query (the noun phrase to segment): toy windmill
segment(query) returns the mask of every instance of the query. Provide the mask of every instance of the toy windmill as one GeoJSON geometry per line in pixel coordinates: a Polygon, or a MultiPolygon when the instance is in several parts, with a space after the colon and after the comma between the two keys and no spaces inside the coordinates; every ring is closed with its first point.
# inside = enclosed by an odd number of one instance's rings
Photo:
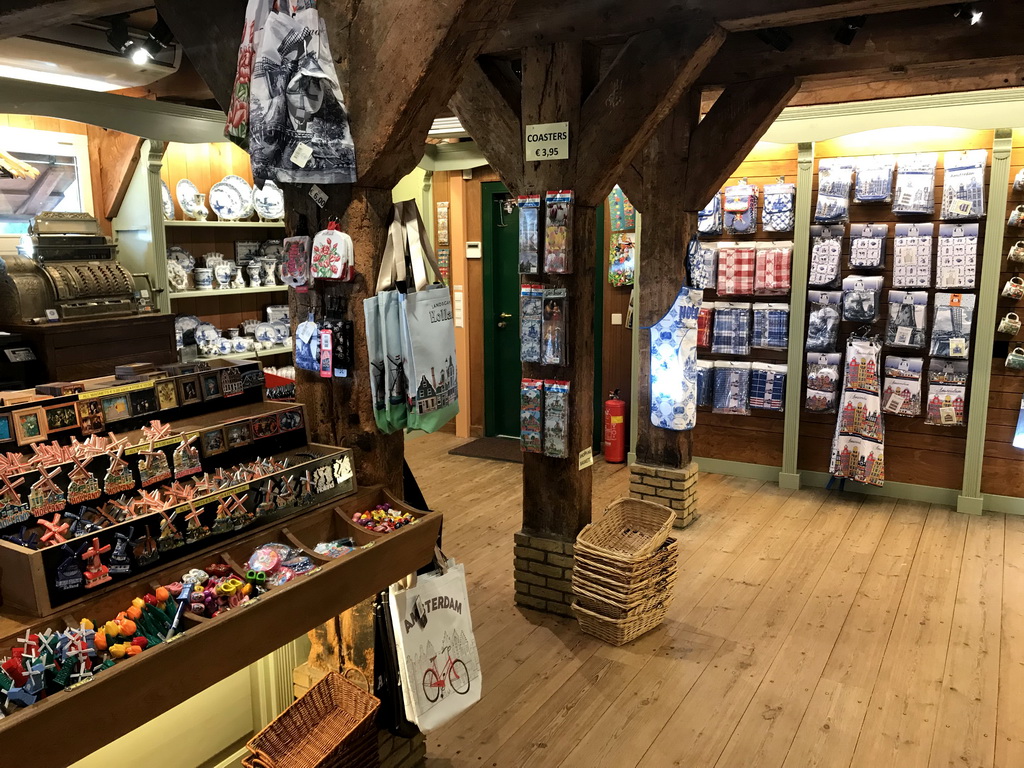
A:
{"type": "Polygon", "coordinates": [[[25,477],[16,477],[12,480],[6,472],[0,475],[0,500],[8,504],[17,506],[22,504],[21,498],[17,491],[17,487],[25,483],[25,477]]]}
{"type": "Polygon", "coordinates": [[[68,556],[57,566],[54,584],[59,590],[72,590],[81,588],[84,583],[84,576],[82,570],[80,557],[87,546],[83,543],[75,550],[65,543],[61,548],[68,556]]]}
{"type": "MultiPolygon", "coordinates": [[[[238,530],[244,527],[253,520],[253,515],[247,511],[244,504],[248,497],[248,493],[239,498],[236,494],[232,494],[229,498],[223,502],[218,509],[218,521],[220,520],[222,508],[225,515],[229,517],[231,521],[231,527],[238,530]]],[[[213,527],[217,530],[217,522],[213,527]]]]}
{"type": "Polygon", "coordinates": [[[160,551],[165,551],[179,547],[185,542],[180,531],[174,526],[173,521],[177,513],[170,514],[161,506],[158,510],[163,519],[160,524],[160,532],[157,541],[157,545],[160,551]]]}
{"type": "Polygon", "coordinates": [[[137,516],[136,503],[134,499],[129,499],[123,495],[118,499],[110,499],[104,506],[104,510],[120,521],[131,519],[137,516]]]}
{"type": "Polygon", "coordinates": [[[256,516],[262,516],[272,512],[275,506],[273,491],[273,480],[268,478],[259,492],[259,500],[255,512],[256,516]]]}
{"type": "Polygon", "coordinates": [[[193,445],[198,439],[198,433],[188,436],[183,436],[182,440],[175,449],[173,453],[174,473],[176,478],[186,477],[201,472],[202,468],[198,449],[193,445]]]}
{"type": "Polygon", "coordinates": [[[140,452],[143,458],[138,467],[142,486],[148,487],[171,478],[172,474],[165,452],[160,449],[154,449],[154,444],[151,440],[147,449],[140,452]]]}
{"type": "Polygon", "coordinates": [[[144,567],[156,561],[159,556],[159,549],[157,541],[152,535],[148,524],[145,528],[145,535],[135,543],[135,560],[139,567],[144,567]]]}
{"type": "Polygon", "coordinates": [[[101,556],[112,550],[110,545],[101,546],[98,538],[93,538],[91,546],[80,556],[86,564],[84,571],[86,589],[92,588],[110,581],[109,568],[102,563],[101,556]]]}
{"type": "Polygon", "coordinates": [[[78,508],[78,512],[68,511],[64,512],[64,518],[70,525],[70,536],[75,537],[100,530],[102,526],[84,517],[89,508],[83,505],[78,508]]]}
{"type": "Polygon", "coordinates": [[[142,432],[145,439],[152,443],[170,436],[171,434],[171,425],[163,423],[157,419],[150,421],[148,426],[142,427],[142,432]]]}
{"type": "Polygon", "coordinates": [[[41,537],[41,542],[48,545],[55,544],[62,544],[67,540],[64,534],[68,532],[70,525],[65,522],[61,523],[61,514],[55,514],[51,522],[41,518],[38,522],[46,531],[41,537]]]}
{"type": "Polygon", "coordinates": [[[116,541],[109,560],[109,573],[116,575],[127,575],[131,573],[131,547],[133,543],[134,535],[134,527],[129,527],[127,533],[119,532],[114,533],[116,541]]]}
{"type": "Polygon", "coordinates": [[[186,543],[193,543],[202,539],[210,535],[210,529],[202,524],[201,515],[203,511],[202,507],[197,509],[192,501],[188,501],[190,511],[186,514],[184,519],[188,522],[184,536],[186,543]]]}

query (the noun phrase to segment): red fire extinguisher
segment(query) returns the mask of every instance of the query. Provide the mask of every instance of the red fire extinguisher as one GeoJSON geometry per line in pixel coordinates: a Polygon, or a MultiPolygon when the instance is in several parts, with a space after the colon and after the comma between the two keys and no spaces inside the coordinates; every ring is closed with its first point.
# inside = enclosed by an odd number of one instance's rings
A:
{"type": "Polygon", "coordinates": [[[626,459],[626,446],[627,434],[625,418],[626,414],[626,403],[619,395],[619,390],[615,389],[609,396],[604,405],[604,436],[603,449],[606,462],[613,463],[624,463],[626,459]]]}

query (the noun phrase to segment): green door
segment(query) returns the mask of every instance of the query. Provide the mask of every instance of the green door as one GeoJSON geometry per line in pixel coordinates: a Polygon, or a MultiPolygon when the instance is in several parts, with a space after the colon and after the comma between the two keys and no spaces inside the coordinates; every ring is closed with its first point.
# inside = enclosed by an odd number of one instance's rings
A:
{"type": "Polygon", "coordinates": [[[520,429],[519,416],[520,384],[522,376],[519,336],[519,300],[520,278],[518,271],[518,208],[512,207],[508,213],[503,203],[510,198],[504,185],[499,182],[485,182],[482,186],[484,317],[485,387],[485,435],[519,437],[520,429]]]}

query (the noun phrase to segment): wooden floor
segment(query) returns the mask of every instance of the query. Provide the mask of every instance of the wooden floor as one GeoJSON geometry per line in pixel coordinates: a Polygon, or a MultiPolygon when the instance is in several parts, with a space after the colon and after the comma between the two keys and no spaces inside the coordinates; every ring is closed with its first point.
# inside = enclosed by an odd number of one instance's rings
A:
{"type": "MultiPolygon", "coordinates": [[[[699,482],[700,519],[680,535],[680,575],[666,624],[622,649],[579,633],[575,622],[513,606],[512,537],[520,523],[520,465],[447,455],[461,440],[440,434],[409,440],[406,454],[431,507],[445,511],[445,552],[466,563],[473,617],[483,668],[485,694],[477,706],[429,737],[428,766],[570,766],[728,768],[835,766],[873,768],[1024,766],[1024,517],[969,517],[929,504],[803,490],[794,492],[758,481],[703,474],[699,482]]],[[[595,510],[627,491],[627,470],[599,462],[595,474],[595,510]]]]}

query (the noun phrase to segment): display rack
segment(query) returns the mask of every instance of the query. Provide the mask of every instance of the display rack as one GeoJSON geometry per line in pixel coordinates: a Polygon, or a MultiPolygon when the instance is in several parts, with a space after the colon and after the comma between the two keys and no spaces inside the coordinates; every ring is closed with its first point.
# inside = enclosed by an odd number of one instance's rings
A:
{"type": "Polygon", "coordinates": [[[245,220],[241,221],[233,220],[164,220],[164,226],[170,228],[215,228],[219,229],[242,228],[285,229],[284,221],[254,221],[245,220]]]}

